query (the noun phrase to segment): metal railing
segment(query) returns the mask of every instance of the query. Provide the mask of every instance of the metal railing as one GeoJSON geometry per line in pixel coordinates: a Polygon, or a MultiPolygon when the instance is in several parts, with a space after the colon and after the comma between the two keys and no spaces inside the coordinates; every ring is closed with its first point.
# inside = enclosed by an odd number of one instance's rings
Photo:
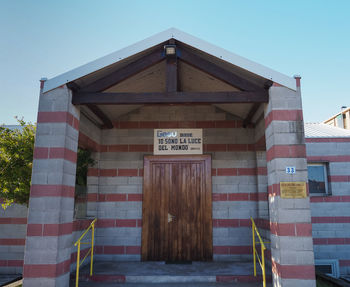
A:
{"type": "Polygon", "coordinates": [[[266,279],[265,260],[265,256],[264,252],[266,249],[264,243],[270,243],[268,242],[263,242],[255,223],[252,217],[251,216],[252,226],[252,231],[253,251],[254,270],[254,274],[255,278],[257,274],[256,269],[256,259],[258,259],[258,261],[262,270],[263,287],[266,287],[266,279]],[[256,243],[256,239],[255,234],[257,235],[260,242],[261,250],[261,256],[260,258],[257,250],[256,245],[260,243],[256,243]]]}
{"type": "Polygon", "coordinates": [[[94,242],[95,224],[97,220],[98,219],[94,219],[89,226],[85,231],[75,243],[74,246],[78,246],[77,251],[77,256],[76,275],[76,282],[75,286],[78,287],[79,281],[79,269],[81,265],[87,257],[91,254],[90,271],[90,276],[92,276],[93,272],[93,262],[94,246],[94,242]],[[80,263],[80,249],[82,244],[91,244],[91,246],[89,250],[85,256],[80,263]],[[89,242],[81,242],[81,241],[88,232],[91,228],[91,241],[89,242]]]}

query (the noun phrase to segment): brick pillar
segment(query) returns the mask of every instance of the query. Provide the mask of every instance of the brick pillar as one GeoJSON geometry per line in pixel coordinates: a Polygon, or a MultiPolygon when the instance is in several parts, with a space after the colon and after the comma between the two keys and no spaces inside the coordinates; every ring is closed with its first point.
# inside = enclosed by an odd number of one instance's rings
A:
{"type": "Polygon", "coordinates": [[[300,78],[297,78],[297,92],[281,86],[273,85],[269,91],[269,101],[265,110],[265,129],[267,156],[269,204],[271,242],[273,286],[297,287],[316,286],[315,277],[312,232],[309,196],[297,199],[281,198],[280,191],[280,182],[308,182],[307,169],[306,150],[305,146],[300,88],[300,78]],[[286,174],[285,166],[296,166],[296,174],[286,174]]]}
{"type": "Polygon", "coordinates": [[[28,220],[23,273],[24,287],[35,286],[69,286],[70,260],[71,256],[74,201],[76,163],[78,139],[79,111],[71,103],[71,92],[66,86],[62,86],[46,93],[40,93],[39,105],[32,174],[32,182],[29,205],[28,220]]]}

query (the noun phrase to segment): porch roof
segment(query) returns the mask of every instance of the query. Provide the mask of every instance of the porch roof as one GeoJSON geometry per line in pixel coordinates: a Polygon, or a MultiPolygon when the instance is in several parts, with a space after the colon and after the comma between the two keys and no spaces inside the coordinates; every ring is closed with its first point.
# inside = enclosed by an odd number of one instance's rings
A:
{"type": "Polygon", "coordinates": [[[124,66],[128,61],[139,57],[148,50],[170,39],[175,39],[200,51],[221,61],[233,65],[231,66],[241,70],[243,74],[250,74],[266,80],[270,80],[293,90],[296,90],[296,84],[294,79],[271,69],[230,52],[184,32],[174,28],[171,28],[127,47],[86,64],[48,80],[44,84],[43,93],[63,85],[75,81],[84,77],[95,78],[92,74],[98,74],[97,77],[109,73],[111,69],[115,69],[114,65],[120,63],[124,66]]]}

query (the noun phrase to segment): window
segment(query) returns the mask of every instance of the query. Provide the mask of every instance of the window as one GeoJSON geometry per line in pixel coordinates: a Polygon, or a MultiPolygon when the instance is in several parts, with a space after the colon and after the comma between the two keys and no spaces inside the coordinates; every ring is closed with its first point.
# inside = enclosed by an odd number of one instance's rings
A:
{"type": "Polygon", "coordinates": [[[328,188],[327,171],[327,167],[325,163],[310,163],[312,164],[308,164],[308,175],[309,189],[310,195],[313,194],[327,194],[329,193],[328,188]]]}

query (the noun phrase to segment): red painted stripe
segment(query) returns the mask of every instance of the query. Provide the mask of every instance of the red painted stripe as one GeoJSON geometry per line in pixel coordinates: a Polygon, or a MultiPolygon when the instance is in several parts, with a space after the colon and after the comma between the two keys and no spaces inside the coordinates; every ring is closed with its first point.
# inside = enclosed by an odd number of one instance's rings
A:
{"type": "Polygon", "coordinates": [[[271,196],[280,196],[280,184],[272,184],[274,185],[269,185],[268,188],[268,195],[271,196]]]}
{"type": "Polygon", "coordinates": [[[68,149],[59,147],[35,147],[34,149],[34,153],[33,158],[38,159],[65,159],[74,163],[76,163],[77,153],[68,149]]]}
{"type": "Polygon", "coordinates": [[[66,123],[73,127],[74,129],[78,130],[79,126],[79,120],[71,114],[68,112],[60,111],[56,111],[58,112],[38,112],[37,122],[40,123],[66,123]]]}
{"type": "Polygon", "coordinates": [[[23,275],[24,278],[52,278],[60,276],[69,272],[70,270],[70,259],[57,264],[24,264],[23,275]]]}
{"type": "Polygon", "coordinates": [[[270,222],[270,229],[271,233],[276,235],[279,236],[296,236],[307,237],[312,236],[312,227],[311,223],[282,223],[270,222]]]}
{"type": "Polygon", "coordinates": [[[23,265],[23,260],[0,260],[0,267],[22,267],[23,265]]]}
{"type": "Polygon", "coordinates": [[[99,169],[99,176],[104,177],[113,177],[117,176],[117,170],[115,169],[99,169]]]}
{"type": "Polygon", "coordinates": [[[252,246],[250,245],[248,246],[213,246],[213,254],[224,255],[231,255],[248,254],[252,254],[252,246]]]}
{"type": "Polygon", "coordinates": [[[111,254],[109,255],[116,254],[122,255],[125,254],[131,254],[129,255],[141,254],[141,247],[139,246],[108,246],[104,245],[106,246],[96,246],[96,254],[111,254]]]}
{"type": "Polygon", "coordinates": [[[255,193],[213,193],[212,196],[212,200],[215,201],[267,201],[267,194],[259,193],[261,194],[255,193]]]}
{"type": "Polygon", "coordinates": [[[342,138],[305,138],[305,141],[308,143],[320,143],[331,142],[329,143],[336,142],[350,142],[350,138],[349,137],[345,138],[346,137],[342,138]]]}
{"type": "Polygon", "coordinates": [[[27,225],[27,236],[60,236],[62,235],[71,234],[73,230],[73,223],[50,224],[32,224],[32,223],[27,225]]]}
{"type": "MultiPolygon", "coordinates": [[[[92,245],[86,245],[86,247],[81,247],[86,249],[81,249],[80,254],[80,260],[84,258],[84,256],[88,253],[91,246],[92,245]]],[[[71,263],[76,263],[77,257],[77,252],[73,252],[75,253],[71,253],[71,263]]]]}
{"type": "Polygon", "coordinates": [[[255,144],[254,146],[256,151],[266,151],[266,142],[265,135],[263,135],[255,144]]]}
{"type": "Polygon", "coordinates": [[[133,254],[138,255],[136,254],[141,254],[141,247],[139,246],[126,246],[125,249],[125,253],[128,254],[133,254]]]}
{"type": "MultiPolygon", "coordinates": [[[[73,223],[73,231],[80,231],[84,230],[88,228],[92,221],[91,219],[81,219],[79,220],[75,220],[73,223]]],[[[99,221],[98,219],[97,223],[99,221]]]]}
{"type": "Polygon", "coordinates": [[[79,132],[78,145],[79,147],[94,151],[101,151],[101,146],[95,141],[90,138],[86,135],[80,131],[79,132]]]}
{"type": "Polygon", "coordinates": [[[338,216],[336,217],[311,217],[312,223],[318,224],[316,223],[350,223],[350,216],[338,216]]]}
{"type": "Polygon", "coordinates": [[[273,146],[267,151],[266,156],[266,161],[270,161],[276,158],[306,158],[306,148],[304,144],[300,145],[275,145],[273,146]]]}
{"type": "Polygon", "coordinates": [[[140,225],[141,220],[139,219],[99,219],[97,222],[97,227],[100,228],[114,228],[131,227],[129,228],[141,227],[141,223],[140,225]]]}
{"type": "Polygon", "coordinates": [[[118,169],[118,176],[138,176],[138,169],[118,169]]]}
{"type": "Polygon", "coordinates": [[[218,168],[217,171],[217,176],[237,176],[238,174],[238,172],[236,168],[218,168]]]}
{"type": "Polygon", "coordinates": [[[350,260],[339,260],[339,264],[341,268],[342,267],[350,266],[350,260]]]}
{"type": "Polygon", "coordinates": [[[350,175],[331,175],[333,176],[328,176],[328,180],[331,182],[350,182],[350,175]]]}
{"type": "Polygon", "coordinates": [[[37,185],[33,184],[31,187],[30,196],[33,197],[41,197],[45,196],[52,197],[68,197],[73,198],[75,193],[75,187],[62,185],[37,185]]]}
{"type": "Polygon", "coordinates": [[[23,238],[20,239],[16,238],[4,238],[0,239],[0,245],[7,245],[18,246],[25,245],[25,239],[23,238]]]}
{"type": "Polygon", "coordinates": [[[249,219],[213,219],[213,228],[228,227],[251,227],[251,220],[249,219]]]}
{"type": "Polygon", "coordinates": [[[127,194],[99,194],[98,197],[98,201],[101,202],[114,202],[127,201],[127,194]]]}
{"type": "Polygon", "coordinates": [[[257,174],[260,175],[267,175],[267,167],[257,167],[257,174]]]}
{"type": "Polygon", "coordinates": [[[27,218],[0,218],[0,224],[27,224],[27,218]]]}
{"type": "Polygon", "coordinates": [[[143,195],[141,194],[128,194],[127,199],[129,201],[142,201],[143,199],[143,195]]]}
{"type": "Polygon", "coordinates": [[[310,197],[310,201],[311,203],[326,202],[350,202],[350,196],[312,196],[310,197]]]}
{"type": "Polygon", "coordinates": [[[307,279],[311,280],[315,279],[315,269],[314,265],[282,265],[278,263],[272,259],[272,272],[278,276],[282,278],[289,279],[303,279],[307,280],[307,279]]]}
{"type": "Polygon", "coordinates": [[[254,221],[256,225],[259,229],[264,229],[270,231],[270,221],[267,219],[259,218],[255,218],[254,221]]]}
{"type": "Polygon", "coordinates": [[[49,149],[46,147],[35,147],[34,149],[33,158],[36,159],[48,159],[49,157],[49,149]]]}
{"type": "Polygon", "coordinates": [[[49,158],[54,159],[61,159],[61,158],[65,159],[74,163],[76,163],[77,159],[77,153],[73,151],[66,148],[55,147],[51,147],[50,149],[49,147],[49,158]]]}
{"type": "Polygon", "coordinates": [[[270,125],[272,121],[302,121],[303,119],[303,115],[302,110],[273,110],[266,116],[265,117],[265,128],[266,128],[270,125]]]}
{"type": "Polygon", "coordinates": [[[350,160],[350,155],[331,156],[329,156],[325,155],[323,156],[308,156],[307,158],[308,162],[317,162],[321,161],[330,162],[349,162],[350,160]]]}
{"type": "Polygon", "coordinates": [[[313,238],[313,243],[316,245],[350,245],[350,238],[313,238]]]}

